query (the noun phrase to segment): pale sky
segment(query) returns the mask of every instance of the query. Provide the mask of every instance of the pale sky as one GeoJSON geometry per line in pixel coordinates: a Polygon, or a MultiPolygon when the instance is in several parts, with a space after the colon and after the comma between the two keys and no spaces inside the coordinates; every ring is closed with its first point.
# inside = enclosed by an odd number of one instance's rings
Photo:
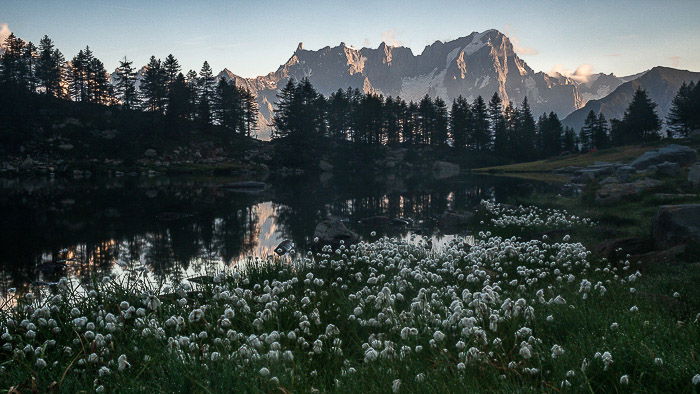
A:
{"type": "Polygon", "coordinates": [[[657,65],[700,71],[700,0],[679,1],[494,1],[335,1],[331,0],[293,1],[193,1],[97,0],[83,1],[3,0],[0,9],[0,37],[11,31],[22,38],[37,43],[44,34],[48,34],[69,60],[87,44],[111,71],[124,56],[142,66],[152,54],[162,58],[173,52],[185,69],[199,69],[206,59],[217,72],[225,67],[244,77],[263,75],[275,70],[290,57],[300,41],[306,49],[317,49],[342,43],[358,47],[366,46],[377,47],[382,41],[409,47],[418,55],[426,45],[438,40],[444,41],[495,27],[510,36],[522,58],[536,71],[585,69],[594,72],[614,73],[621,76],[637,73],[657,65]]]}

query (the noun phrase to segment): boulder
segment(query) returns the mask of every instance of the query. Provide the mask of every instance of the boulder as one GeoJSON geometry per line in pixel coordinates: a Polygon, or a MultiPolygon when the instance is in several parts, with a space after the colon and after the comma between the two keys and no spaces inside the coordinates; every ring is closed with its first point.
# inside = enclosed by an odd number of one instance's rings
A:
{"type": "Polygon", "coordinates": [[[441,229],[455,229],[466,226],[473,220],[474,214],[469,212],[459,213],[449,211],[442,214],[438,219],[437,226],[441,229]]]}
{"type": "Polygon", "coordinates": [[[153,158],[157,156],[157,152],[155,149],[149,148],[150,149],[146,149],[144,153],[144,156],[148,158],[153,158]]]}
{"type": "Polygon", "coordinates": [[[678,163],[666,161],[657,165],[656,166],[655,174],[658,176],[673,177],[679,176],[681,172],[681,169],[678,163]]]}
{"type": "Polygon", "coordinates": [[[314,237],[324,244],[337,244],[341,241],[348,243],[356,242],[359,238],[357,234],[347,228],[341,220],[336,218],[327,218],[317,224],[314,233],[314,237]]]}
{"type": "Polygon", "coordinates": [[[688,182],[690,182],[693,187],[697,187],[700,186],[700,163],[699,163],[690,167],[688,173],[688,182]]]}
{"type": "Polygon", "coordinates": [[[615,176],[622,181],[625,182],[629,181],[632,175],[633,175],[637,172],[636,168],[635,168],[631,166],[622,166],[617,168],[615,172],[615,176]]]}
{"type": "Polygon", "coordinates": [[[700,242],[700,204],[683,204],[681,205],[665,205],[660,207],[652,223],[652,233],[656,247],[659,249],[666,249],[676,245],[685,244],[689,242],[700,242]]]}
{"type": "Polygon", "coordinates": [[[62,150],[67,151],[71,150],[75,147],[71,144],[67,143],[63,144],[58,145],[58,148],[62,150]]]}
{"type": "Polygon", "coordinates": [[[628,197],[637,195],[644,191],[660,186],[663,182],[653,179],[646,178],[630,183],[610,183],[602,185],[596,193],[596,202],[603,204],[613,203],[628,197]]]}
{"type": "Polygon", "coordinates": [[[453,163],[442,161],[436,161],[433,163],[432,170],[433,176],[438,179],[442,179],[452,177],[459,175],[460,171],[459,165],[453,163]]]}
{"type": "Polygon", "coordinates": [[[697,154],[696,150],[686,146],[674,144],[669,145],[656,150],[646,152],[633,161],[630,165],[639,170],[649,168],[647,167],[665,162],[677,163],[679,165],[686,165],[694,163],[697,159],[697,154]]]}
{"type": "Polygon", "coordinates": [[[614,183],[620,183],[620,179],[614,176],[611,176],[607,177],[600,182],[602,185],[614,183]]]}

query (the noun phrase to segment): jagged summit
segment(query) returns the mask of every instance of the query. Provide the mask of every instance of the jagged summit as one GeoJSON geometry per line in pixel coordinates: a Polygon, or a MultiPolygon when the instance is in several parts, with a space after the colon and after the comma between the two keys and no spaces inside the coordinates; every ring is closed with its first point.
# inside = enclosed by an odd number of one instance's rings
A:
{"type": "Polygon", "coordinates": [[[383,42],[376,48],[354,48],[342,42],[336,47],[327,46],[316,50],[304,49],[303,42],[299,44],[291,57],[274,72],[255,78],[242,78],[226,69],[218,75],[246,87],[256,95],[261,109],[261,124],[268,124],[271,117],[276,94],[290,77],[298,80],[307,77],[320,92],[327,95],[339,89],[349,87],[389,96],[399,96],[407,100],[418,100],[427,94],[433,97],[440,96],[448,102],[461,95],[470,100],[480,95],[488,99],[496,91],[504,100],[519,103],[527,96],[534,113],[554,111],[562,117],[583,106],[588,100],[599,98],[613,90],[624,81],[616,77],[596,74],[584,84],[579,81],[563,75],[550,75],[532,70],[517,54],[511,41],[506,35],[494,28],[481,32],[476,32],[448,41],[436,41],[425,47],[417,56],[409,47],[393,46],[383,42]]]}

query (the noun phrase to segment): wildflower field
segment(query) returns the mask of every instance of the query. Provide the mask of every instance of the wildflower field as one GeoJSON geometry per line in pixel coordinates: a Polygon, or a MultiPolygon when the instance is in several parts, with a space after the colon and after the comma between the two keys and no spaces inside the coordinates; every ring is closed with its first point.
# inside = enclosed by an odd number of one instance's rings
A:
{"type": "Polygon", "coordinates": [[[193,283],[159,284],[143,279],[143,273],[97,278],[89,285],[64,279],[56,286],[34,294],[16,295],[15,304],[0,313],[0,389],[12,392],[410,392],[700,392],[700,273],[681,266],[665,266],[664,272],[640,273],[635,261],[597,259],[576,237],[577,229],[594,227],[596,222],[563,211],[483,202],[478,214],[482,229],[469,244],[460,236],[443,248],[432,251],[424,242],[384,238],[352,245],[326,246],[290,261],[261,261],[193,283]],[[568,231],[562,237],[525,235],[553,229],[568,231]]]}

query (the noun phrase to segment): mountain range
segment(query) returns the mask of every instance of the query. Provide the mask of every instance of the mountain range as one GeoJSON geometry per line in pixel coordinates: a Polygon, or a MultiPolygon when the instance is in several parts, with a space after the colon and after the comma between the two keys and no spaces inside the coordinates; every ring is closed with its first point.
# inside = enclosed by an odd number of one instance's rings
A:
{"type": "Polygon", "coordinates": [[[569,75],[553,72],[548,73],[534,71],[518,56],[510,39],[498,30],[491,29],[480,33],[476,32],[447,42],[437,41],[427,46],[417,56],[410,48],[382,43],[376,48],[355,48],[342,43],[334,47],[327,46],[317,50],[306,50],[301,42],[290,58],[275,71],[255,78],[243,78],[224,68],[217,76],[247,88],[256,96],[260,111],[260,138],[267,139],[278,92],[291,78],[298,80],[307,77],[320,93],[328,95],[339,89],[356,88],[366,93],[376,93],[416,101],[427,95],[434,97],[439,96],[449,102],[461,95],[471,101],[480,95],[487,101],[495,91],[506,101],[519,105],[526,96],[534,115],[552,111],[558,114],[565,124],[579,130],[589,110],[603,111],[608,118],[621,117],[630,100],[637,85],[649,90],[651,98],[659,104],[660,115],[665,117],[671,101],[681,82],[700,79],[700,73],[661,67],[626,77],[619,77],[612,74],[569,75]]]}
{"type": "Polygon", "coordinates": [[[564,125],[570,126],[578,131],[583,125],[587,115],[592,109],[596,114],[601,112],[609,119],[616,118],[621,119],[624,113],[632,99],[637,88],[645,89],[651,100],[657,104],[657,113],[663,121],[671,108],[672,101],[683,82],[700,81],[700,72],[694,72],[666,67],[657,66],[631,79],[617,87],[613,92],[601,98],[588,101],[585,105],[568,115],[563,121],[564,125]]]}

